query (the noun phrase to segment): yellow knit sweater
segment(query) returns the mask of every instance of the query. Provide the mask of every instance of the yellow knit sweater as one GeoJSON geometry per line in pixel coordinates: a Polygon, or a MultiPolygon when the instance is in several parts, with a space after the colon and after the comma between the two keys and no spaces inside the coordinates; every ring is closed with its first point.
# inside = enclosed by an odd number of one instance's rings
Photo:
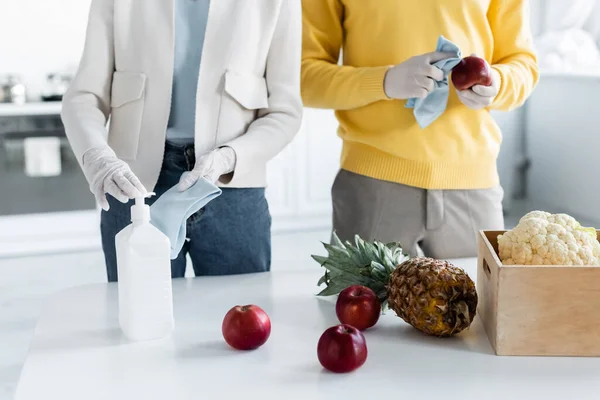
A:
{"type": "Polygon", "coordinates": [[[303,27],[302,96],[306,107],[334,109],[340,126],[338,133],[343,141],[341,168],[375,178],[428,189],[470,189],[491,187],[498,184],[496,161],[501,142],[501,133],[490,114],[491,109],[508,111],[522,105],[538,82],[539,74],[529,26],[529,11],[525,0],[303,0],[303,27]],[[405,108],[405,100],[389,100],[383,91],[383,80],[389,66],[400,63],[413,56],[433,51],[441,34],[458,45],[464,55],[475,54],[486,59],[501,75],[501,91],[488,109],[473,111],[462,104],[451,85],[448,106],[444,114],[424,130],[415,121],[412,109],[405,108]],[[342,52],[342,65],[337,65],[342,52]]]}

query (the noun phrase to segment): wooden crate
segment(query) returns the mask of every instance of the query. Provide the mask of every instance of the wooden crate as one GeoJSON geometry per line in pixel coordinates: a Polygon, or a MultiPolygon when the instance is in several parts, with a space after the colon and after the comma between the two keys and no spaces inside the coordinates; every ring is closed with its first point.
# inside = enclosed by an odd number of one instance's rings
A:
{"type": "Polygon", "coordinates": [[[497,355],[518,356],[600,356],[600,267],[566,266],[524,266],[502,265],[498,255],[497,236],[505,231],[479,231],[479,245],[477,287],[479,300],[478,307],[478,314],[482,321],[491,344],[497,355]]]}

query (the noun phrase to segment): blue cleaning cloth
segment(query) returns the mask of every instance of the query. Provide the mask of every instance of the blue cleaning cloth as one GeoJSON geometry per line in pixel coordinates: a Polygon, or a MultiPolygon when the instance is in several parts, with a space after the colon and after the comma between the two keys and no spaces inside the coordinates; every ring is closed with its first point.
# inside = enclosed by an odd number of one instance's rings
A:
{"type": "Polygon", "coordinates": [[[151,219],[151,223],[169,238],[171,245],[171,252],[170,259],[176,259],[186,239],[186,231],[187,219],[202,208],[211,201],[221,195],[222,190],[204,178],[200,178],[194,185],[184,192],[180,192],[176,186],[172,187],[156,200],[150,208],[151,219]]]}
{"type": "Polygon", "coordinates": [[[460,61],[462,57],[461,52],[457,45],[440,35],[437,44],[436,51],[454,53],[455,57],[439,61],[433,64],[444,72],[444,79],[441,81],[436,81],[436,88],[426,97],[421,99],[415,98],[408,99],[405,108],[414,108],[413,114],[421,128],[425,128],[435,121],[446,110],[449,94],[448,76],[450,72],[460,61]]]}

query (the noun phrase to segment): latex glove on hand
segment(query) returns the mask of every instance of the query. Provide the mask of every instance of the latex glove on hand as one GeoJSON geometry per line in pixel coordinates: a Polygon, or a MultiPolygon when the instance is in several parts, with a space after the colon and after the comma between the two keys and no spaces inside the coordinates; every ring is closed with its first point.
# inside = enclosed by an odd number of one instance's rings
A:
{"type": "Polygon", "coordinates": [[[198,159],[192,171],[184,172],[181,177],[178,186],[179,191],[185,191],[195,184],[201,178],[205,178],[212,183],[216,183],[223,175],[233,172],[236,164],[236,153],[232,148],[226,146],[214,150],[198,159]]]}
{"type": "Polygon", "coordinates": [[[110,207],[105,194],[109,194],[122,203],[126,203],[131,199],[141,196],[147,196],[147,191],[139,180],[131,170],[128,164],[118,158],[112,149],[108,148],[100,149],[93,149],[86,152],[83,157],[83,167],[84,173],[90,184],[90,190],[95,196],[96,200],[104,211],[108,211],[110,207]]]}
{"type": "Polygon", "coordinates": [[[432,64],[445,59],[455,57],[455,54],[444,52],[433,52],[413,57],[402,63],[392,67],[387,72],[384,79],[384,90],[386,95],[390,98],[397,99],[424,98],[435,89],[435,82],[444,80],[444,75],[443,71],[432,64]]]}
{"type": "Polygon", "coordinates": [[[501,78],[498,72],[494,68],[489,68],[491,72],[492,82],[491,86],[476,85],[468,89],[460,91],[461,90],[456,90],[460,101],[466,106],[474,110],[480,110],[491,105],[497,95],[498,95],[501,83],[501,78]]]}

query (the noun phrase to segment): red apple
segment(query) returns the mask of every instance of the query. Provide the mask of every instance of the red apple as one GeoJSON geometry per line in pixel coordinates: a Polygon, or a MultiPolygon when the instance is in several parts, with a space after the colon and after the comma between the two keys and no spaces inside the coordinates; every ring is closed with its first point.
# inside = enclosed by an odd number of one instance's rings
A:
{"type": "Polygon", "coordinates": [[[336,304],[336,315],[341,323],[353,326],[362,331],[367,329],[375,325],[380,317],[381,309],[381,303],[373,290],[365,286],[355,285],[347,288],[340,292],[336,304]]]}
{"type": "Polygon", "coordinates": [[[222,333],[225,340],[231,347],[240,350],[248,350],[255,349],[261,346],[268,340],[271,330],[271,323],[267,314],[259,307],[255,305],[250,305],[240,306],[238,305],[229,310],[222,323],[222,333]]]}
{"type": "Polygon", "coordinates": [[[456,89],[461,90],[466,90],[476,85],[491,86],[492,84],[492,74],[489,64],[484,59],[474,56],[470,56],[462,59],[457,66],[452,69],[451,78],[456,89]]]}
{"type": "Polygon", "coordinates": [[[365,339],[361,331],[352,326],[341,324],[327,329],[322,335],[319,340],[317,350],[318,359],[323,367],[328,370],[337,373],[346,373],[355,370],[363,365],[367,358],[367,348],[365,339]]]}

